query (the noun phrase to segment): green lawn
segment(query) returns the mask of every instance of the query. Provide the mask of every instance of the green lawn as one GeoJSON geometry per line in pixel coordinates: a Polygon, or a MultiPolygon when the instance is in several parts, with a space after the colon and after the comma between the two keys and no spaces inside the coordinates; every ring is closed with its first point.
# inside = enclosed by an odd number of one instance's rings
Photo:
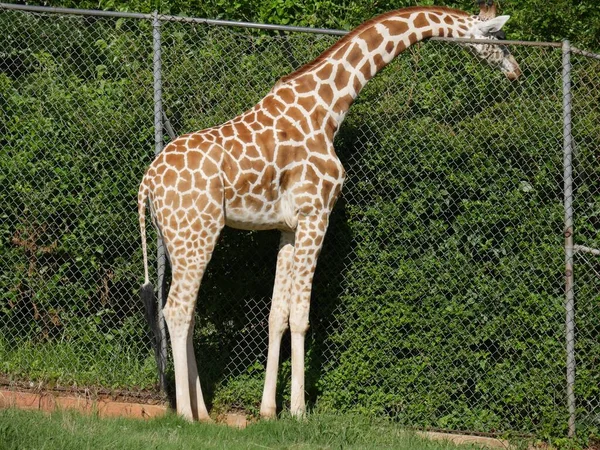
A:
{"type": "Polygon", "coordinates": [[[58,449],[62,450],[105,449],[161,449],[258,449],[389,449],[432,450],[477,448],[425,440],[397,426],[358,417],[314,415],[303,421],[286,418],[275,421],[252,424],[243,430],[232,429],[223,425],[201,424],[190,424],[172,415],[147,421],[130,419],[101,419],[72,412],[57,412],[50,414],[12,409],[0,411],[0,450],[33,449],[37,450],[58,449]]]}

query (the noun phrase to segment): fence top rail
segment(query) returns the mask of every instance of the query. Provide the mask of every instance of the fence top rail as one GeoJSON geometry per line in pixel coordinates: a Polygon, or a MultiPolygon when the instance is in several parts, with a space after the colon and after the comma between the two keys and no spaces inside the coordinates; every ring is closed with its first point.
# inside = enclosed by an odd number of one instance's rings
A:
{"type": "MultiPolygon", "coordinates": [[[[118,18],[128,18],[150,20],[156,17],[160,20],[164,21],[238,27],[278,31],[300,32],[340,36],[346,35],[348,31],[342,30],[292,26],[223,20],[169,15],[160,15],[141,13],[98,10],[81,9],[0,3],[0,9],[27,11],[30,12],[81,15],[118,18]]],[[[516,45],[528,46],[562,48],[562,42],[541,42],[512,40],[492,41],[484,39],[474,39],[433,37],[432,40],[458,43],[475,44],[516,45]]],[[[600,55],[571,46],[571,52],[588,57],[600,60],[600,55]]]]}
{"type": "Polygon", "coordinates": [[[463,38],[439,37],[432,37],[431,40],[449,42],[464,44],[477,44],[500,45],[516,45],[540,47],[548,47],[561,48],[563,43],[559,42],[530,41],[512,40],[497,40],[485,39],[463,38]]]}
{"type": "Polygon", "coordinates": [[[576,54],[595,59],[600,60],[600,54],[595,53],[583,50],[580,49],[575,47],[571,47],[571,51],[576,54]]]}
{"type": "Polygon", "coordinates": [[[106,11],[102,10],[77,9],[60,7],[53,7],[30,5],[0,3],[0,9],[25,11],[29,12],[48,13],[93,16],[119,18],[150,19],[154,18],[152,14],[148,14],[127,12],[106,11]]]}
{"type": "MultiPolygon", "coordinates": [[[[305,32],[319,34],[337,35],[341,36],[347,34],[349,31],[317,28],[266,24],[247,22],[241,22],[179,16],[167,15],[158,14],[158,20],[177,22],[210,24],[208,25],[232,26],[270,30],[282,31],[305,32]]],[[[156,16],[153,14],[126,12],[68,8],[0,3],[0,9],[27,11],[28,12],[47,13],[77,15],[106,17],[119,18],[126,18],[151,20],[156,16]]]]}

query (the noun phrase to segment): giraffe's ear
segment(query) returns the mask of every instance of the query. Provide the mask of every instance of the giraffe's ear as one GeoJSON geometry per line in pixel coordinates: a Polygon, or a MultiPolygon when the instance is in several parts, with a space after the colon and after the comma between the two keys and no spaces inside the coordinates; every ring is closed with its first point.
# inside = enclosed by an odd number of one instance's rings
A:
{"type": "Polygon", "coordinates": [[[507,15],[499,16],[479,23],[478,26],[480,32],[486,35],[500,31],[505,24],[511,17],[507,15]]]}

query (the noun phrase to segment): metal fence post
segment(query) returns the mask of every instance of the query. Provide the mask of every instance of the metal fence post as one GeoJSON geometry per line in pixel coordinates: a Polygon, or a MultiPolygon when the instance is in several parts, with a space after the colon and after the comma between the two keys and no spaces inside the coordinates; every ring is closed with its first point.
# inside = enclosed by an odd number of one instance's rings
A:
{"type": "MultiPolygon", "coordinates": [[[[153,61],[154,107],[155,141],[155,155],[157,155],[162,151],[164,143],[163,139],[162,94],[161,42],[160,23],[157,11],[153,12],[153,61]]],[[[166,329],[163,313],[163,309],[165,302],[164,282],[166,265],[166,257],[164,245],[161,237],[159,233],[157,245],[157,268],[159,339],[158,345],[159,347],[157,364],[159,375],[159,381],[161,392],[165,393],[166,383],[165,373],[167,356],[166,329]]]]}
{"type": "Polygon", "coordinates": [[[562,48],[563,60],[563,122],[564,144],[564,178],[565,238],[565,298],[566,320],[567,382],[567,401],[569,414],[568,427],[568,437],[574,437],[575,433],[576,409],[576,402],[574,389],[575,379],[575,321],[574,298],[574,263],[573,226],[573,175],[572,156],[573,148],[571,128],[571,62],[570,58],[571,52],[570,42],[564,39],[562,48]]]}

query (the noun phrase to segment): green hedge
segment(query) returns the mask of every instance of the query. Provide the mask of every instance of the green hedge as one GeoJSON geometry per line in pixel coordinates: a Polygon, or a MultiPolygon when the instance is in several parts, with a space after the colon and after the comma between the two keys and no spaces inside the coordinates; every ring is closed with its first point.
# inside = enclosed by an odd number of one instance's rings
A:
{"type": "MultiPolygon", "coordinates": [[[[148,149],[153,147],[152,74],[147,68],[151,61],[149,42],[138,39],[136,29],[121,30],[118,23],[91,24],[86,20],[55,19],[2,12],[0,19],[3,32],[0,45],[7,52],[2,55],[0,79],[0,102],[2,149],[0,168],[0,201],[2,205],[0,299],[2,361],[0,370],[6,374],[58,382],[113,387],[150,387],[154,385],[155,365],[147,351],[146,332],[137,302],[140,274],[139,233],[136,228],[137,182],[150,160],[148,149]]],[[[138,23],[143,32],[149,30],[148,24],[138,23]]]]}

